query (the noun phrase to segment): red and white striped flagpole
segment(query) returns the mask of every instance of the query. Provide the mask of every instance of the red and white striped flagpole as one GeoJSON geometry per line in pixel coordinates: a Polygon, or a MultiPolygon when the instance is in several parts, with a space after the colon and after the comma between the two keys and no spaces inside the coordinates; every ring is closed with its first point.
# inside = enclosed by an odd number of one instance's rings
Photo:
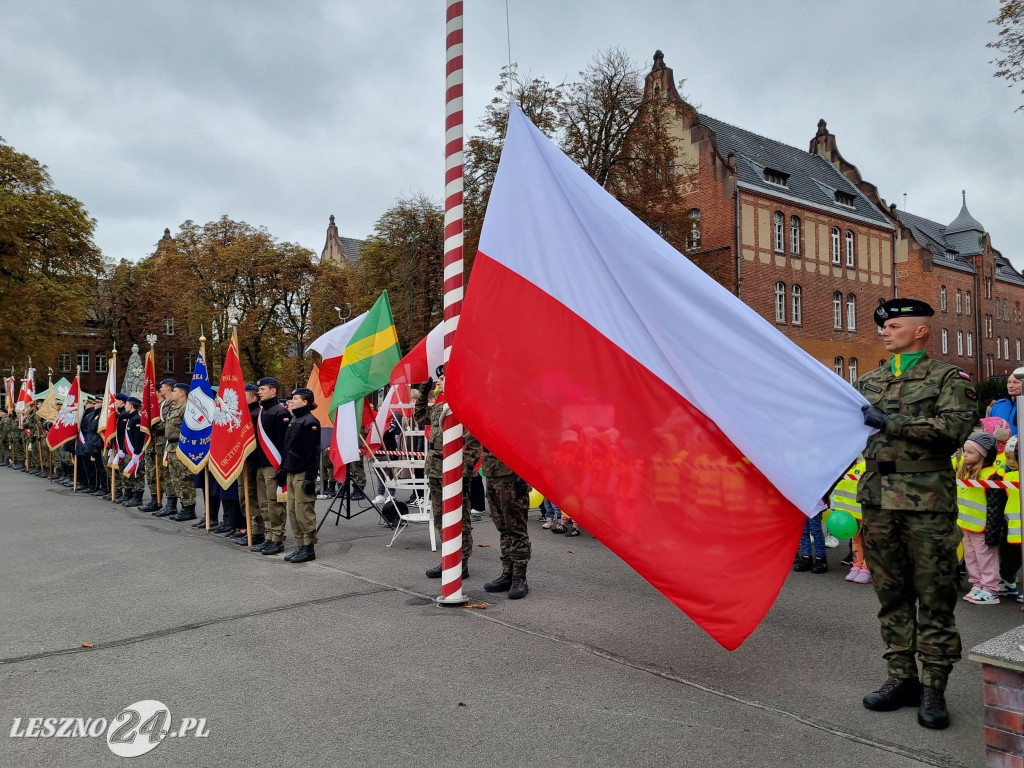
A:
{"type": "MultiPolygon", "coordinates": [[[[446,83],[444,265],[443,279],[444,359],[446,365],[450,357],[452,341],[457,329],[463,298],[463,0],[448,0],[446,11],[446,83]]],[[[443,419],[442,536],[442,593],[437,602],[447,604],[464,604],[468,599],[462,594],[462,467],[463,427],[450,411],[443,419]]]]}

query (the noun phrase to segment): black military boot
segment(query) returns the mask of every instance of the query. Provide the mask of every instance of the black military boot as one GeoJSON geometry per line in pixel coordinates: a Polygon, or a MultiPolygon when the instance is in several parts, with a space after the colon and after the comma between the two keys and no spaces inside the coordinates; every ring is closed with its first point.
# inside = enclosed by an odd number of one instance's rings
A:
{"type": "Polygon", "coordinates": [[[828,572],[828,566],[826,557],[813,557],[813,563],[810,570],[812,574],[820,574],[828,572]]]}
{"type": "Polygon", "coordinates": [[[809,556],[802,555],[798,553],[794,559],[793,568],[793,572],[803,572],[810,571],[813,565],[811,557],[809,556]]]}
{"type": "Polygon", "coordinates": [[[502,592],[509,591],[513,583],[513,578],[511,572],[503,572],[500,576],[493,580],[485,583],[483,587],[486,592],[502,592]]]}
{"type": "Polygon", "coordinates": [[[901,678],[889,677],[880,689],[866,695],[863,700],[863,704],[866,708],[876,711],[893,711],[904,706],[919,706],[921,702],[921,684],[917,678],[901,678]]]}
{"type": "Polygon", "coordinates": [[[508,592],[508,598],[513,600],[524,598],[528,593],[528,586],[526,578],[525,575],[512,577],[511,586],[508,592]]]}
{"type": "Polygon", "coordinates": [[[169,517],[177,513],[178,498],[168,495],[165,499],[163,507],[159,510],[151,514],[156,517],[169,517]]]}
{"type": "Polygon", "coordinates": [[[283,542],[270,541],[259,551],[263,555],[276,555],[284,551],[284,546],[283,542]]]}
{"type": "Polygon", "coordinates": [[[127,500],[123,502],[123,506],[127,508],[136,508],[142,505],[143,491],[136,491],[129,496],[127,500]]]}
{"type": "Polygon", "coordinates": [[[297,546],[297,548],[283,558],[286,561],[292,561],[295,557],[299,556],[301,552],[305,549],[305,545],[300,545],[302,546],[297,546]]]}
{"type": "Polygon", "coordinates": [[[117,504],[123,504],[126,497],[125,492],[123,488],[119,489],[115,489],[115,494],[112,500],[112,503],[117,504]]]}
{"type": "Polygon", "coordinates": [[[442,573],[443,569],[441,565],[437,565],[437,566],[430,568],[425,573],[428,578],[441,578],[442,573]]]}
{"type": "MultiPolygon", "coordinates": [[[[270,542],[266,540],[264,534],[253,534],[252,539],[253,544],[250,548],[250,551],[260,553],[263,549],[270,542]]],[[[240,540],[239,544],[247,544],[248,538],[240,540]]]]}
{"type": "Polygon", "coordinates": [[[299,563],[313,561],[316,559],[315,550],[315,546],[311,544],[303,546],[292,558],[291,563],[299,563]]]}
{"type": "Polygon", "coordinates": [[[156,498],[156,494],[151,494],[150,499],[143,505],[138,508],[140,512],[152,513],[158,511],[161,507],[156,498]]]}
{"type": "Polygon", "coordinates": [[[174,515],[171,519],[178,522],[183,522],[197,519],[196,518],[195,505],[194,503],[190,505],[183,505],[182,509],[178,514],[174,515]]]}
{"type": "Polygon", "coordinates": [[[944,729],[949,726],[950,720],[944,697],[944,691],[930,686],[922,686],[922,692],[918,721],[921,726],[932,729],[944,729]]]}

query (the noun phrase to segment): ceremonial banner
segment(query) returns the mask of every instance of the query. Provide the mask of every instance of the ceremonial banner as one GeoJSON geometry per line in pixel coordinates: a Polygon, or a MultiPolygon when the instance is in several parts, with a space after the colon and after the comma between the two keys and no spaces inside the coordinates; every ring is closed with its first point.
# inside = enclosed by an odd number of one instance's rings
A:
{"type": "Polygon", "coordinates": [[[333,412],[339,405],[367,395],[387,384],[392,370],[399,361],[401,356],[387,291],[384,291],[350,338],[344,349],[343,357],[334,389],[330,408],[333,412]]]}
{"type": "Polygon", "coordinates": [[[108,447],[110,442],[116,437],[116,416],[117,412],[115,404],[116,386],[116,353],[108,361],[108,373],[105,385],[102,407],[98,424],[98,432],[103,439],[104,448],[108,447]]]}
{"type": "Polygon", "coordinates": [[[34,382],[35,368],[29,368],[27,378],[21,380],[21,385],[17,402],[15,409],[19,416],[19,427],[23,427],[24,417],[26,411],[31,408],[34,401],[34,382]]]}
{"type": "MultiPolygon", "coordinates": [[[[82,406],[79,387],[79,377],[76,376],[70,388],[47,436],[46,441],[51,450],[56,450],[61,446],[77,437],[82,414],[82,406]]],[[[55,394],[55,390],[51,386],[51,394],[55,394]]]]}
{"type": "Polygon", "coordinates": [[[213,414],[208,466],[212,475],[221,487],[227,489],[243,471],[245,459],[256,447],[255,429],[249,414],[245,394],[245,386],[237,349],[237,336],[233,335],[224,361],[213,414]]]}
{"type": "Polygon", "coordinates": [[[5,403],[5,409],[9,410],[15,406],[15,379],[12,375],[11,377],[5,377],[4,382],[6,398],[5,403]]]}
{"type": "Polygon", "coordinates": [[[156,390],[154,353],[151,349],[145,356],[142,390],[140,397],[142,404],[140,408],[140,429],[146,436],[143,452],[149,447],[151,436],[151,426],[161,420],[160,411],[160,401],[156,390]]]}
{"type": "Polygon", "coordinates": [[[212,388],[209,381],[203,353],[201,351],[197,356],[176,451],[179,458],[195,474],[202,470],[209,457],[215,403],[212,388]]]}
{"type": "Polygon", "coordinates": [[[436,368],[444,363],[444,325],[442,321],[425,337],[414,347],[412,351],[400,360],[391,373],[390,380],[392,384],[403,383],[409,385],[422,383],[430,379],[436,379],[436,368]]]}
{"type": "Polygon", "coordinates": [[[53,423],[60,411],[61,406],[57,402],[58,396],[56,387],[51,383],[44,398],[37,406],[37,416],[41,419],[53,423]]]}
{"type": "Polygon", "coordinates": [[[737,648],[767,613],[788,573],[806,517],[822,508],[821,498],[862,449],[872,431],[862,423],[860,408],[866,401],[855,390],[665,242],[577,167],[514,106],[446,374],[447,401],[464,426],[519,474],[616,553],[726,648],[737,648]]]}

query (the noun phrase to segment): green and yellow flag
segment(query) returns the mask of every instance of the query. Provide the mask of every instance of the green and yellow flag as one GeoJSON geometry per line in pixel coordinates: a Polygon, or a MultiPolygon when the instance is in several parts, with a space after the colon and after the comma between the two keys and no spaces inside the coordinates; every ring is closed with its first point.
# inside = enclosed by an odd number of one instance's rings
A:
{"type": "Polygon", "coordinates": [[[384,291],[345,347],[330,406],[331,413],[341,404],[354,401],[388,384],[392,370],[401,358],[401,354],[387,292],[384,291]]]}

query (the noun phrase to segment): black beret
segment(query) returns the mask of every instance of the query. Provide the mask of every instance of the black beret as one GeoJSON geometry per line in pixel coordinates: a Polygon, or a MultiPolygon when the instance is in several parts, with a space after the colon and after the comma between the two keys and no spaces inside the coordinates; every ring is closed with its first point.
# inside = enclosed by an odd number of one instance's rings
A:
{"type": "Polygon", "coordinates": [[[261,387],[264,386],[272,387],[280,389],[280,385],[277,379],[272,377],[263,377],[257,381],[257,385],[261,387]]]}
{"type": "Polygon", "coordinates": [[[174,388],[183,390],[187,392],[190,388],[190,383],[184,382],[177,382],[174,384],[174,388]]]}
{"type": "Polygon", "coordinates": [[[874,318],[877,325],[881,328],[887,320],[902,317],[930,317],[934,315],[934,309],[925,302],[910,298],[898,298],[886,301],[879,305],[874,312],[874,318]]]}
{"type": "Polygon", "coordinates": [[[127,402],[137,406],[141,406],[142,402],[140,398],[133,396],[127,397],[127,402]]]}
{"type": "Polygon", "coordinates": [[[128,401],[128,397],[129,396],[124,393],[116,393],[114,399],[117,400],[124,401],[128,401]]]}
{"type": "Polygon", "coordinates": [[[293,389],[292,395],[299,395],[309,397],[315,396],[312,390],[304,387],[293,389]]]}
{"type": "Polygon", "coordinates": [[[444,375],[445,367],[443,364],[436,367],[435,372],[435,378],[439,378],[444,375]]]}
{"type": "Polygon", "coordinates": [[[159,382],[158,386],[163,387],[161,386],[167,385],[173,387],[176,383],[176,379],[166,378],[159,382]]]}
{"type": "Polygon", "coordinates": [[[246,392],[258,392],[258,386],[254,384],[247,384],[244,388],[246,392]]]}

